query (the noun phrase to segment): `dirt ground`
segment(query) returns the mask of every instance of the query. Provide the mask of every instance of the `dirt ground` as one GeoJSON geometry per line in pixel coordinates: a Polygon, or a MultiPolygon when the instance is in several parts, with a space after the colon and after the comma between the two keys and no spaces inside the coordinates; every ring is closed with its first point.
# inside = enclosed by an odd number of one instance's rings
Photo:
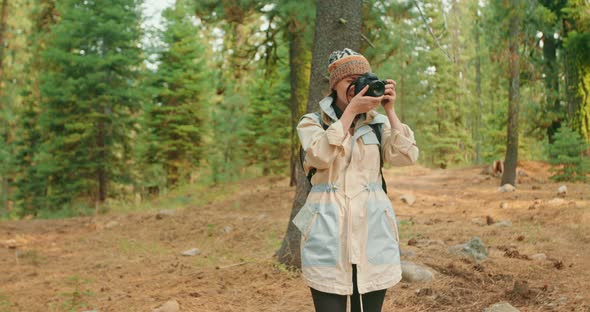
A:
{"type": "MultiPolygon", "coordinates": [[[[275,262],[273,255],[280,245],[289,218],[294,190],[283,177],[268,177],[242,181],[207,191],[233,190],[216,200],[202,205],[194,204],[201,193],[176,194],[187,200],[172,214],[157,214],[164,205],[152,210],[57,220],[0,221],[0,311],[151,311],[172,298],[179,303],[181,311],[313,311],[311,296],[299,273],[287,270],[275,262]],[[196,247],[202,252],[195,256],[182,256],[180,252],[196,247]]],[[[519,183],[515,192],[499,193],[499,178],[482,173],[483,166],[458,169],[430,169],[418,166],[385,169],[390,195],[400,223],[401,249],[415,254],[401,259],[428,265],[436,271],[434,282],[418,284],[401,282],[388,290],[383,311],[479,311],[496,302],[507,301],[522,311],[590,311],[590,184],[566,183],[568,190],[566,197],[556,200],[559,184],[548,181],[548,165],[537,162],[520,163],[519,183]],[[466,242],[474,236],[480,237],[488,248],[489,258],[479,263],[448,253],[448,247],[466,242]],[[416,196],[416,202],[411,206],[401,201],[399,196],[410,193],[416,196]],[[545,260],[533,260],[529,257],[538,253],[547,254],[545,260]],[[512,222],[511,226],[498,226],[504,219],[512,222]]]]}

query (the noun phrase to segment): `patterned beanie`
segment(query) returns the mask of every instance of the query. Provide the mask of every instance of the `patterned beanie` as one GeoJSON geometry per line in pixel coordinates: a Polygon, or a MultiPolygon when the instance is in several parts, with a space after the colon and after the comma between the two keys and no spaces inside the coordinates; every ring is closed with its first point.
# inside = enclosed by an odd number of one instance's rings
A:
{"type": "Polygon", "coordinates": [[[359,53],[347,48],[340,51],[335,51],[330,54],[328,69],[330,76],[330,89],[334,89],[334,87],[339,81],[348,76],[356,74],[361,75],[371,71],[370,65],[367,59],[359,53]]]}

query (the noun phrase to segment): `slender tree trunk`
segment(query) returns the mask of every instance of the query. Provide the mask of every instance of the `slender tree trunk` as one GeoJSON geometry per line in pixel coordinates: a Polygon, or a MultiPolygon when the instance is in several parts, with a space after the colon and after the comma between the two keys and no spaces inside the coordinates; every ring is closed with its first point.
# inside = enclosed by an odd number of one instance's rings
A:
{"type": "Polygon", "coordinates": [[[520,0],[510,0],[511,8],[509,24],[510,30],[510,43],[509,47],[510,55],[509,73],[510,77],[508,118],[507,127],[507,146],[504,166],[504,170],[501,181],[501,185],[508,184],[515,186],[516,174],[516,168],[518,157],[518,138],[519,140],[518,129],[519,97],[520,97],[519,90],[520,83],[519,78],[520,70],[519,72],[520,61],[519,50],[518,50],[520,38],[520,21],[519,16],[520,0]]]}
{"type": "Polygon", "coordinates": [[[2,3],[0,11],[0,77],[3,77],[3,63],[4,59],[5,43],[4,45],[5,38],[5,34],[7,22],[8,10],[8,0],[2,0],[2,3]]]}
{"type": "MultiPolygon", "coordinates": [[[[3,76],[3,66],[5,46],[4,42],[5,40],[5,34],[7,22],[8,10],[8,0],[3,0],[0,13],[0,81],[3,76]]],[[[8,176],[0,176],[0,178],[2,181],[2,194],[3,210],[8,211],[9,207],[10,189],[10,185],[8,176]]],[[[5,137],[4,139],[5,143],[8,143],[10,139],[10,128],[7,121],[4,129],[5,133],[5,137]]],[[[5,213],[0,209],[0,218],[5,213]]],[[[0,109],[4,108],[0,102],[0,109]]],[[[3,92],[0,90],[0,94],[3,92]]]]}
{"type": "Polygon", "coordinates": [[[481,143],[482,139],[481,130],[481,125],[483,102],[482,96],[481,79],[481,57],[480,34],[480,18],[478,12],[478,8],[479,7],[475,6],[476,21],[475,28],[475,36],[476,58],[475,68],[476,70],[476,91],[478,102],[478,106],[476,120],[476,161],[475,159],[476,164],[481,164],[481,143]]]}
{"type": "Polygon", "coordinates": [[[101,119],[98,122],[97,145],[99,150],[97,159],[99,163],[97,171],[98,188],[98,192],[97,205],[103,203],[106,199],[107,191],[106,193],[107,175],[105,165],[107,161],[106,156],[106,144],[105,121],[101,119]]]}
{"type": "MultiPolygon", "coordinates": [[[[312,51],[312,62],[310,84],[306,112],[314,111],[319,107],[318,103],[329,91],[327,72],[327,62],[331,51],[342,49],[346,47],[360,51],[362,18],[362,0],[318,0],[317,5],[314,45],[312,51]]],[[[291,267],[301,267],[300,250],[300,240],[301,234],[291,221],[299,211],[305,202],[310,186],[301,167],[296,165],[296,177],[297,183],[296,192],[286,233],[281,246],[277,253],[279,262],[291,267]]]]}
{"type": "Polygon", "coordinates": [[[549,116],[551,119],[551,124],[547,130],[548,140],[551,145],[554,141],[554,136],[561,125],[562,114],[559,101],[559,86],[557,62],[557,40],[552,36],[554,36],[553,32],[545,32],[543,35],[543,51],[545,66],[544,65],[546,101],[546,107],[549,112],[549,116]]]}

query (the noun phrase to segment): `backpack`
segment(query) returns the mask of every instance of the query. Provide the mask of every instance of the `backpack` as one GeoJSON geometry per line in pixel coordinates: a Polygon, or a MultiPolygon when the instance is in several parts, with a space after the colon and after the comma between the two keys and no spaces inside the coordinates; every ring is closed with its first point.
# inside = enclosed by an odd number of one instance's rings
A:
{"type": "MultiPolygon", "coordinates": [[[[380,171],[382,179],[382,187],[385,193],[387,193],[387,188],[385,180],[383,174],[382,170],[383,166],[383,158],[381,146],[382,124],[369,124],[376,136],[379,143],[380,165],[380,171]]],[[[325,130],[329,127],[323,121],[321,117],[321,112],[318,111],[308,115],[313,118],[320,123],[323,129],[325,130]]],[[[305,157],[305,152],[302,146],[300,146],[300,151],[299,155],[301,168],[303,168],[303,164],[305,157]]],[[[318,169],[312,167],[307,175],[307,179],[310,183],[313,176],[318,169]]]]}

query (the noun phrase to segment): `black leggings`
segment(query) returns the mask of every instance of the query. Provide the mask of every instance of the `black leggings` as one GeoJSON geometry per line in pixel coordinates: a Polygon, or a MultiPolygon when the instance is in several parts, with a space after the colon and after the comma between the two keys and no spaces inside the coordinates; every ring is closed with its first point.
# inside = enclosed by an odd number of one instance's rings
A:
{"type": "MultiPolygon", "coordinates": [[[[310,287],[316,312],[346,312],[347,302],[347,297],[348,296],[322,292],[310,287]]],[[[386,289],[366,293],[362,295],[363,312],[381,312],[382,307],[384,300],[386,289]]],[[[353,264],[353,293],[351,297],[351,312],[361,312],[360,302],[360,298],[357,285],[356,272],[356,264],[353,264]]]]}

